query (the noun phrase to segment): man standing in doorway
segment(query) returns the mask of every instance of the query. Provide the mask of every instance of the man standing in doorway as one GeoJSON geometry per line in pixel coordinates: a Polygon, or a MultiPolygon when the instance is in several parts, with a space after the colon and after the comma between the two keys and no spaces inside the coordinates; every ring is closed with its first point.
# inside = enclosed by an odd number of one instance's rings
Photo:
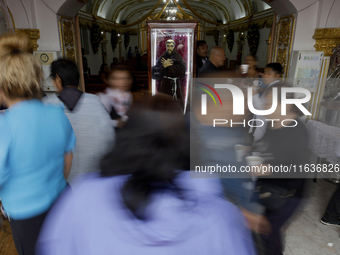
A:
{"type": "Polygon", "coordinates": [[[209,58],[207,61],[200,70],[197,76],[197,77],[201,77],[206,76],[206,75],[220,72],[220,67],[223,66],[224,66],[225,56],[225,52],[223,48],[218,46],[214,46],[210,51],[209,58]]]}

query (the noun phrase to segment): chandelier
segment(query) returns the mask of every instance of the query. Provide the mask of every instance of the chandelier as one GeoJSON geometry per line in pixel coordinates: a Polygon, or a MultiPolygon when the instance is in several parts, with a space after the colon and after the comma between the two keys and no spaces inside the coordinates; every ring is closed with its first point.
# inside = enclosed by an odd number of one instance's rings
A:
{"type": "MultiPolygon", "coordinates": [[[[174,2],[173,0],[170,0],[164,12],[165,12],[166,16],[166,20],[176,20],[177,6],[174,2]]],[[[166,1],[167,0],[163,0],[164,4],[166,1]]]]}

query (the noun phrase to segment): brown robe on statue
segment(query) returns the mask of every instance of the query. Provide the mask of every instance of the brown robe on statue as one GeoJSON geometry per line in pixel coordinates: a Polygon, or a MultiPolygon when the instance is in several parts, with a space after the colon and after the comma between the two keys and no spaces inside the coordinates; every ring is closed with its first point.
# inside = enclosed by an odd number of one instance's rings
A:
{"type": "Polygon", "coordinates": [[[183,105],[183,100],[181,84],[180,79],[185,77],[186,68],[186,64],[180,54],[174,50],[170,55],[166,52],[158,59],[156,65],[154,69],[156,68],[158,73],[158,79],[162,79],[159,92],[167,94],[173,96],[174,100],[180,100],[183,105]],[[173,65],[166,68],[164,68],[161,62],[162,58],[166,59],[170,59],[173,61],[173,65]]]}

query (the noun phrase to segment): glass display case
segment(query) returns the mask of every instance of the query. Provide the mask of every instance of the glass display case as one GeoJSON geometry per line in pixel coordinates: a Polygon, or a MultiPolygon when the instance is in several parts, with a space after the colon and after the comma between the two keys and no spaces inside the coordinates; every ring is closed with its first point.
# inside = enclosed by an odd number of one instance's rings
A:
{"type": "Polygon", "coordinates": [[[148,21],[148,48],[149,86],[153,96],[157,93],[164,93],[173,97],[184,112],[186,112],[192,86],[195,69],[195,54],[198,21],[148,21]]]}

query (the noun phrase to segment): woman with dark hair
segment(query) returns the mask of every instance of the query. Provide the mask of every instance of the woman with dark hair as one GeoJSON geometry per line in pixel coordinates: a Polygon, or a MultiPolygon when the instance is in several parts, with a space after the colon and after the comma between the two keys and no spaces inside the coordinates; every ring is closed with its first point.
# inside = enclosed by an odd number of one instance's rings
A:
{"type": "Polygon", "coordinates": [[[208,53],[208,47],[206,41],[202,40],[198,40],[196,46],[197,50],[196,51],[196,75],[197,77],[198,73],[202,67],[206,62],[208,59],[207,55],[208,53]]]}
{"type": "Polygon", "coordinates": [[[100,67],[99,76],[97,82],[99,84],[104,84],[108,85],[108,82],[107,77],[110,71],[110,70],[109,66],[105,63],[103,63],[100,67]]]}
{"type": "Polygon", "coordinates": [[[170,254],[220,255],[224,254],[241,255],[255,255],[248,231],[244,224],[242,216],[235,206],[225,201],[222,196],[222,190],[217,179],[204,178],[198,179],[190,178],[190,172],[182,170],[188,158],[189,146],[183,115],[169,95],[157,95],[146,99],[146,103],[136,106],[124,128],[117,135],[116,146],[101,162],[102,174],[92,174],[67,191],[55,206],[42,230],[37,248],[38,254],[92,255],[103,254],[145,254],[149,255],[170,254]]]}

